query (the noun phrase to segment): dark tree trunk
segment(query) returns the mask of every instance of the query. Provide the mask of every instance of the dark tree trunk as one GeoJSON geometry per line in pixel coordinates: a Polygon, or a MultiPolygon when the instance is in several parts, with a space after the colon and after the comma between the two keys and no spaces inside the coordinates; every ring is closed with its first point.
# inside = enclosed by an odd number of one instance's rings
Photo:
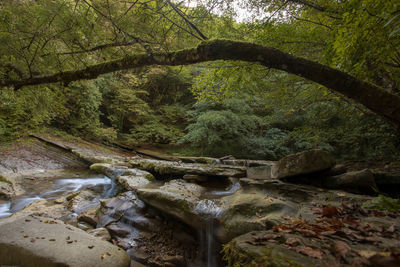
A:
{"type": "Polygon", "coordinates": [[[141,54],[129,56],[117,60],[90,66],[85,69],[74,71],[63,72],[51,75],[18,80],[10,80],[0,81],[0,86],[11,86],[17,89],[23,86],[60,82],[67,83],[78,80],[87,79],[93,79],[102,74],[149,65],[185,65],[208,61],[221,60],[238,60],[258,63],[267,67],[273,68],[297,75],[325,86],[330,89],[340,93],[349,98],[363,105],[372,111],[384,118],[397,128],[400,129],[400,97],[384,90],[384,89],[373,84],[358,79],[346,73],[315,62],[288,54],[274,48],[267,47],[251,43],[226,40],[213,40],[200,43],[197,47],[169,53],[141,54]]]}

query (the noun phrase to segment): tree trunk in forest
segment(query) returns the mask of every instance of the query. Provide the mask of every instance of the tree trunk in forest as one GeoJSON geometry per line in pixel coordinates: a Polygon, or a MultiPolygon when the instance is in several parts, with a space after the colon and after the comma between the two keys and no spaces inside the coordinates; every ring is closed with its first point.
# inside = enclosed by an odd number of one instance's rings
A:
{"type": "Polygon", "coordinates": [[[274,48],[264,46],[251,43],[227,40],[212,40],[202,42],[195,48],[188,49],[167,53],[141,54],[127,56],[118,60],[112,61],[90,66],[81,70],[63,72],[46,76],[41,76],[18,80],[6,80],[0,81],[0,86],[13,87],[17,89],[24,86],[51,83],[62,82],[67,84],[73,81],[85,79],[93,79],[102,74],[149,65],[185,65],[209,61],[220,60],[237,60],[251,62],[255,62],[264,66],[281,70],[293,74],[297,75],[320,84],[360,103],[369,109],[387,120],[398,129],[400,129],[400,97],[384,90],[383,88],[356,78],[346,73],[315,62],[288,54],[274,48]]]}

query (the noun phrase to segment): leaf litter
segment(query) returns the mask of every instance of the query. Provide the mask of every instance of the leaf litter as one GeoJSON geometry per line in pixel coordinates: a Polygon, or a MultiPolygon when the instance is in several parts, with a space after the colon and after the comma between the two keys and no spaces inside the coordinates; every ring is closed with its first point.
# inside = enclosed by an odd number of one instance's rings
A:
{"type": "Polygon", "coordinates": [[[325,205],[315,204],[316,207],[312,209],[316,215],[321,215],[312,222],[302,219],[296,219],[286,216],[282,218],[287,222],[273,227],[271,232],[260,236],[254,236],[253,240],[246,242],[252,245],[259,246],[264,246],[270,243],[278,243],[289,249],[319,260],[323,260],[325,254],[333,255],[338,263],[346,263],[352,266],[383,266],[387,267],[396,266],[400,266],[400,248],[395,247],[383,248],[378,244],[382,244],[387,237],[396,240],[400,238],[399,229],[393,223],[389,228],[373,226],[367,223],[362,223],[362,219],[367,216],[378,217],[387,217],[396,218],[400,214],[395,212],[387,212],[372,210],[367,210],[356,204],[350,204],[342,203],[340,208],[330,205],[325,205]],[[306,238],[317,239],[327,244],[327,249],[303,244],[302,238],[306,238]],[[375,245],[374,250],[357,250],[351,248],[351,244],[360,244],[375,245]],[[299,238],[291,236],[286,238],[287,235],[299,235],[299,238]]]}

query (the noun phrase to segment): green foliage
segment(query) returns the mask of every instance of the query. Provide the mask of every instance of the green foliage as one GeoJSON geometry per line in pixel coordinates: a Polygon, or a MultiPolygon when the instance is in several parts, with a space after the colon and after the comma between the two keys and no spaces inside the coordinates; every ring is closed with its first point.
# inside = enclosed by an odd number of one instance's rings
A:
{"type": "Polygon", "coordinates": [[[108,76],[101,85],[104,96],[102,102],[103,109],[105,110],[107,117],[113,127],[119,131],[123,131],[132,126],[138,119],[141,116],[147,115],[149,111],[149,107],[147,103],[139,97],[146,95],[147,91],[143,90],[138,86],[139,80],[136,76],[131,73],[124,73],[114,76],[108,76]]]}
{"type": "Polygon", "coordinates": [[[266,158],[275,159],[285,153],[285,149],[277,145],[286,134],[278,129],[265,129],[262,118],[254,113],[254,109],[244,100],[230,98],[221,103],[199,102],[194,105],[194,110],[191,114],[193,118],[194,122],[187,127],[188,132],[180,141],[181,144],[188,143],[200,149],[202,154],[206,154],[216,156],[222,156],[228,154],[232,154],[240,157],[257,158],[261,157],[266,158]]]}
{"type": "Polygon", "coordinates": [[[375,1],[371,0],[353,0],[348,2],[344,5],[345,11],[340,22],[337,26],[337,30],[332,43],[332,48],[333,52],[332,63],[337,67],[343,70],[354,74],[364,79],[369,79],[369,80],[392,90],[394,86],[400,82],[398,68],[392,66],[398,64],[398,48],[400,44],[400,35],[396,34],[398,27],[396,16],[399,6],[396,0],[375,1]]]}
{"type": "Polygon", "coordinates": [[[172,106],[163,106],[159,108],[157,112],[153,112],[141,118],[141,121],[131,128],[130,132],[129,137],[135,144],[147,143],[154,144],[174,144],[184,135],[183,130],[185,124],[186,110],[183,106],[174,105],[172,106]]]}
{"type": "Polygon", "coordinates": [[[379,195],[378,197],[373,198],[362,205],[362,208],[377,210],[383,211],[396,212],[400,212],[400,199],[394,199],[383,195],[379,195]]]}
{"type": "Polygon", "coordinates": [[[62,88],[66,101],[66,107],[69,113],[64,117],[54,123],[74,134],[86,134],[93,133],[100,125],[99,116],[100,114],[99,107],[101,103],[102,96],[94,81],[80,81],[72,84],[68,87],[62,88]]]}
{"type": "MultiPolygon", "coordinates": [[[[49,125],[58,127],[76,135],[82,135],[111,143],[124,136],[134,143],[179,143],[191,145],[203,154],[218,155],[234,154],[241,157],[277,159],[287,154],[315,147],[322,148],[344,158],[392,159],[400,156],[398,134],[380,119],[363,108],[321,87],[294,76],[262,67],[252,63],[219,61],[188,67],[167,67],[157,66],[105,75],[94,81],[77,82],[67,85],[35,86],[18,89],[0,88],[0,139],[15,138],[49,125]],[[186,108],[198,100],[191,112],[186,108]],[[188,127],[188,116],[193,120],[188,127]]],[[[194,28],[165,1],[110,1],[30,0],[20,1],[2,0],[0,6],[0,79],[18,79],[63,71],[69,71],[139,52],[148,53],[179,49],[197,44],[199,35],[194,28]]],[[[188,9],[181,3],[175,3],[198,29],[211,38],[225,38],[248,41],[278,48],[284,51],[332,66],[379,85],[398,94],[400,72],[400,20],[398,0],[360,0],[338,1],[314,0],[314,7],[299,1],[272,0],[230,1],[209,0],[207,5],[188,9]],[[237,2],[252,11],[255,19],[244,23],[233,20],[233,2],[237,2]],[[218,7],[218,15],[208,12],[214,7],[218,7]]]]}
{"type": "Polygon", "coordinates": [[[48,87],[42,86],[38,88],[24,88],[17,91],[7,88],[0,91],[0,139],[16,138],[25,135],[31,131],[36,130],[40,126],[48,123],[53,119],[64,112],[64,109],[62,105],[63,99],[54,91],[54,87],[50,86],[48,87]]]}
{"type": "Polygon", "coordinates": [[[219,69],[211,68],[196,78],[193,87],[197,98],[204,101],[195,105],[195,110],[192,114],[194,121],[187,129],[188,133],[180,142],[190,144],[200,149],[203,154],[214,155],[232,154],[239,157],[278,159],[287,154],[314,148],[320,148],[331,152],[345,159],[396,159],[399,155],[397,133],[380,119],[360,107],[347,102],[323,88],[305,82],[296,77],[274,71],[264,70],[253,66],[235,67],[238,76],[233,77],[222,65],[219,69]],[[234,101],[230,102],[226,100],[228,96],[233,96],[234,101]],[[236,103],[230,105],[226,103],[236,103]]]}

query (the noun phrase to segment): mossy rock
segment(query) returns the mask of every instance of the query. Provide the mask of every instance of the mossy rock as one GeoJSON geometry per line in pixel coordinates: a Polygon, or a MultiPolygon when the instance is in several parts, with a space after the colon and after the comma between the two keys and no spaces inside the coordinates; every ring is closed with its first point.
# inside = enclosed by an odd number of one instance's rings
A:
{"type": "Polygon", "coordinates": [[[319,260],[300,254],[281,245],[274,243],[269,243],[261,245],[256,245],[253,241],[255,236],[262,236],[268,232],[262,231],[260,232],[252,232],[237,237],[223,247],[223,258],[226,263],[226,266],[239,267],[245,266],[260,267],[265,267],[269,266],[274,267],[294,266],[309,267],[318,266],[319,260]]]}
{"type": "Polygon", "coordinates": [[[12,185],[12,182],[8,180],[3,176],[0,175],[0,182],[8,183],[8,184],[12,185]]]}
{"type": "Polygon", "coordinates": [[[284,220],[281,216],[295,216],[298,211],[298,206],[289,201],[284,201],[265,195],[262,191],[254,190],[244,192],[240,190],[234,194],[223,198],[223,210],[220,215],[220,222],[221,224],[217,234],[219,240],[223,243],[230,241],[234,237],[256,230],[264,230],[269,229],[278,224],[282,223],[284,220]]]}

